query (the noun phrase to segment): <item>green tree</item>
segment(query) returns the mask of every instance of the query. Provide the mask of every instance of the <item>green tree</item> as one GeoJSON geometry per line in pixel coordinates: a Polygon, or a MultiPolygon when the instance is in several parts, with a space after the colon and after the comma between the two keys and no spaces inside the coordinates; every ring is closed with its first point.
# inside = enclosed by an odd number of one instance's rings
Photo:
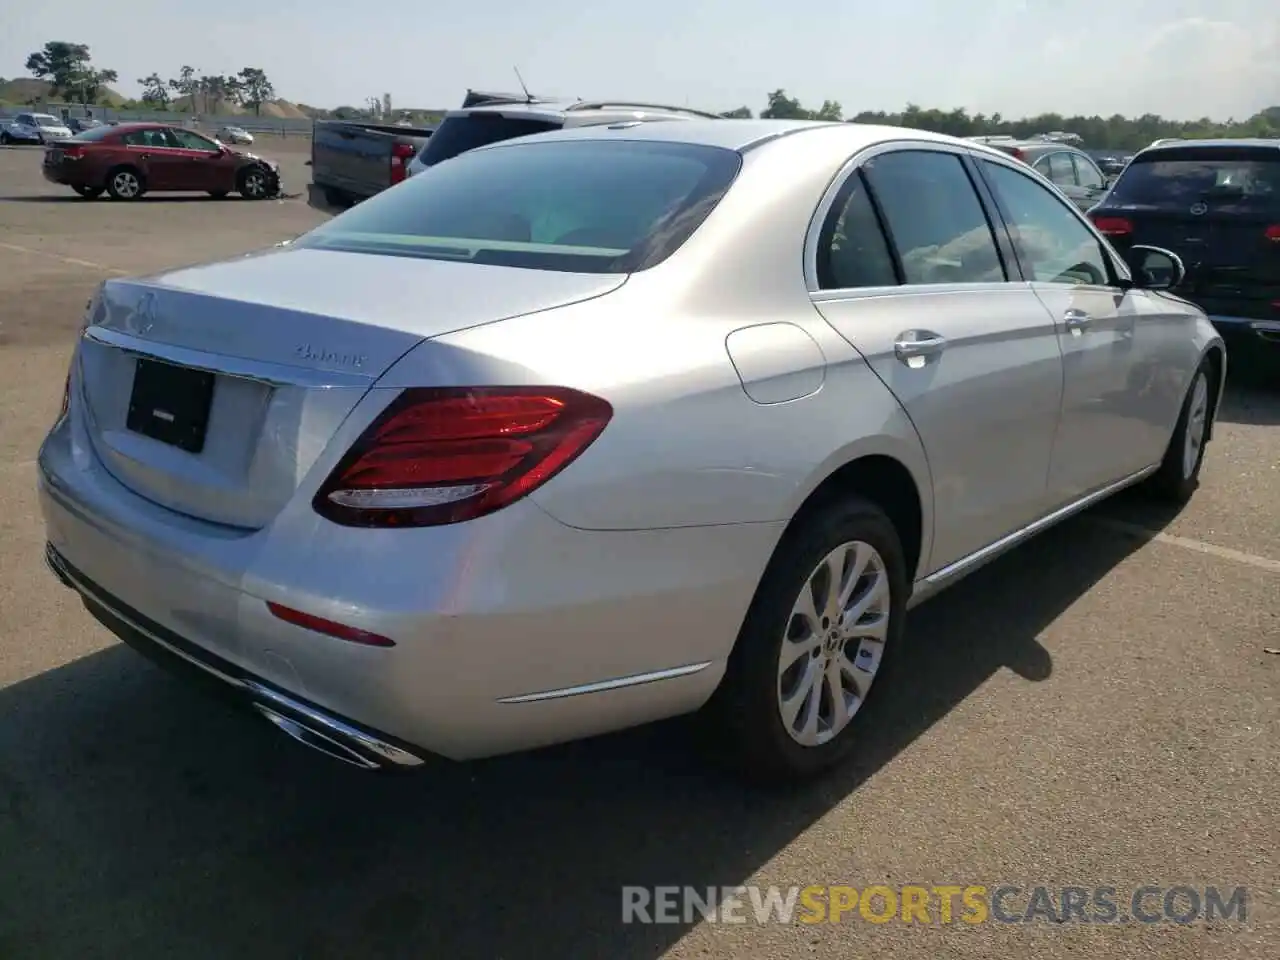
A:
{"type": "Polygon", "coordinates": [[[841,104],[837,101],[825,100],[818,110],[811,113],[810,115],[812,119],[824,121],[841,121],[843,112],[841,104]]]}
{"type": "Polygon", "coordinates": [[[241,101],[245,106],[252,107],[256,115],[260,115],[261,107],[265,103],[275,99],[276,94],[273,86],[262,69],[258,68],[246,67],[241,70],[236,78],[241,101]]]}
{"type": "Polygon", "coordinates": [[[768,102],[766,108],[760,112],[760,118],[775,119],[810,119],[813,115],[801,106],[798,100],[787,96],[784,89],[779,88],[768,95],[768,102]]]}
{"type": "Polygon", "coordinates": [[[146,77],[138,80],[137,83],[142,87],[143,91],[140,101],[153,109],[168,111],[171,102],[168,85],[156,72],[146,77]]]}
{"type": "Polygon", "coordinates": [[[87,45],[60,41],[48,41],[42,49],[29,55],[25,64],[27,70],[34,76],[49,83],[51,96],[65,96],[83,104],[96,102],[103,86],[118,79],[117,71],[107,69],[95,69],[91,62],[90,49],[87,45]]]}
{"type": "Polygon", "coordinates": [[[189,65],[185,65],[180,68],[178,77],[168,80],[168,86],[178,97],[180,101],[185,98],[187,101],[186,108],[194,112],[196,108],[195,99],[199,84],[195,68],[189,65]]]}

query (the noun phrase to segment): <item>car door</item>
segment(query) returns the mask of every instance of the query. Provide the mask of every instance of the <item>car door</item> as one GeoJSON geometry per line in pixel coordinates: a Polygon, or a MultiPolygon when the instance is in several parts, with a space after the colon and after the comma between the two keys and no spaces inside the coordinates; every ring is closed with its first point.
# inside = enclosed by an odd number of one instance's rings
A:
{"type": "Polygon", "coordinates": [[[154,191],[167,191],[180,189],[186,161],[174,143],[168,139],[163,128],[143,128],[127,131],[122,138],[128,153],[128,162],[139,169],[145,178],[147,189],[154,191]]]}
{"type": "Polygon", "coordinates": [[[1169,392],[1178,336],[1186,336],[1184,312],[1151,295],[1123,287],[1121,271],[1101,238],[1084,217],[1043,184],[1010,164],[982,158],[978,165],[1007,224],[1023,272],[1058,329],[1064,368],[1063,407],[1049,475],[1050,494],[1059,505],[1120,479],[1161,459],[1172,424],[1168,424],[1169,392]]]}
{"type": "Polygon", "coordinates": [[[192,131],[173,128],[166,131],[186,161],[182,173],[183,185],[180,189],[196,191],[230,191],[234,189],[234,159],[225,153],[217,142],[192,131]]]}
{"type": "Polygon", "coordinates": [[[1107,178],[1098,166],[1084,153],[1072,153],[1071,157],[1074,168],[1076,184],[1080,194],[1077,206],[1086,211],[1093,207],[1105,196],[1107,188],[1107,178]]]}
{"type": "Polygon", "coordinates": [[[1044,512],[1048,470],[1061,399],[1061,356],[1054,325],[1028,284],[1008,280],[1012,249],[994,231],[962,150],[890,144],[875,150],[841,181],[816,242],[815,305],[828,322],[856,349],[907,411],[921,439],[932,474],[935,526],[928,572],[939,570],[1033,521],[1044,512]]]}

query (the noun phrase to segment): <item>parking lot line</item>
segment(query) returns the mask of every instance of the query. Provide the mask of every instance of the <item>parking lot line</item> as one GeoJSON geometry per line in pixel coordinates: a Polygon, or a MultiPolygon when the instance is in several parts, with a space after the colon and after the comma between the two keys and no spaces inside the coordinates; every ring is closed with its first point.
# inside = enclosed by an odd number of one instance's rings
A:
{"type": "Polygon", "coordinates": [[[1098,517],[1092,520],[1098,525],[1147,540],[1174,546],[1261,569],[1273,573],[1280,574],[1280,561],[1224,547],[1198,540],[1178,536],[1150,529],[1140,525],[1110,518],[1098,517]]]}
{"type": "Polygon", "coordinates": [[[114,274],[123,275],[128,272],[99,263],[55,254],[14,244],[0,242],[0,248],[20,253],[56,260],[66,264],[84,267],[114,274]]]}

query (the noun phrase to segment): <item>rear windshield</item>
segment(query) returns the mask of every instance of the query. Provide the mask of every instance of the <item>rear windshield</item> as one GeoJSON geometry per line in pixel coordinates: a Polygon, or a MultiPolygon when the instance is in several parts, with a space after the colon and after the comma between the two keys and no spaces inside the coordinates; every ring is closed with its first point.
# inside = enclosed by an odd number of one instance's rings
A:
{"type": "Polygon", "coordinates": [[[99,141],[117,132],[116,128],[104,125],[97,125],[77,133],[71,137],[71,141],[84,142],[94,142],[99,141]]]}
{"type": "Polygon", "coordinates": [[[1236,207],[1266,211],[1280,206],[1280,150],[1270,151],[1274,157],[1254,151],[1204,149],[1198,152],[1191,150],[1166,151],[1146,157],[1139,156],[1133,160],[1112,189],[1108,203],[1183,208],[1201,202],[1218,207],[1236,207]]]}
{"type": "Polygon", "coordinates": [[[481,146],[518,137],[560,129],[562,124],[557,121],[509,117],[494,113],[477,112],[463,115],[447,116],[434,132],[420,153],[419,158],[424,165],[430,166],[481,146]]]}
{"type": "Polygon", "coordinates": [[[686,241],[724,195],[739,171],[742,157],[734,151],[699,145],[649,142],[581,140],[513,143],[468,154],[432,168],[356,206],[295,241],[301,247],[471,262],[556,271],[596,273],[635,272],[659,263],[686,241]]]}

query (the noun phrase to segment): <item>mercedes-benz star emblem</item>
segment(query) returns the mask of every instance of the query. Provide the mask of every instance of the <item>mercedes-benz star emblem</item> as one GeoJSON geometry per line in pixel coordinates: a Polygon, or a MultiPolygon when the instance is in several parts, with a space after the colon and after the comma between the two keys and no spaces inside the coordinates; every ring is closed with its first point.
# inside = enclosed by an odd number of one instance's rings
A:
{"type": "Polygon", "coordinates": [[[1208,209],[1207,205],[1203,202],[1197,202],[1191,206],[1189,211],[1192,215],[1199,216],[1205,214],[1208,209]]]}

